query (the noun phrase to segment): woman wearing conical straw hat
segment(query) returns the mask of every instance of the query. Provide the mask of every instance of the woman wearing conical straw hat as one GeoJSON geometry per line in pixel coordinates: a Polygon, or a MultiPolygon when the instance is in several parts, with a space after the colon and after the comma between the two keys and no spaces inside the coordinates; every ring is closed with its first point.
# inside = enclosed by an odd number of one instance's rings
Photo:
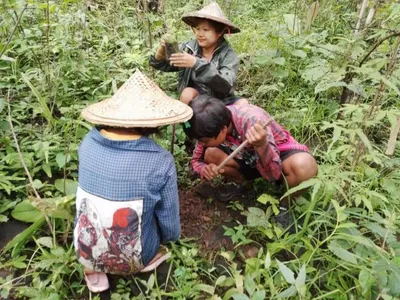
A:
{"type": "Polygon", "coordinates": [[[79,148],[79,186],[76,197],[76,207],[77,213],[74,231],[74,243],[79,261],[85,266],[85,279],[90,290],[94,292],[100,292],[109,288],[107,273],[123,275],[153,270],[170,255],[165,249],[159,246],[165,243],[178,240],[180,233],[180,226],[176,170],[172,155],[149,138],[150,134],[156,132],[158,127],[187,121],[192,115],[192,110],[186,105],[169,97],[154,83],[138,70],[128,81],[124,83],[112,97],[89,106],[82,111],[82,117],[96,126],[87,134],[79,148]]]}
{"type": "Polygon", "coordinates": [[[226,18],[223,12],[217,3],[213,2],[198,11],[188,13],[183,16],[182,20],[191,27],[195,35],[195,39],[182,44],[180,48],[180,52],[169,55],[168,51],[170,47],[168,41],[162,39],[161,44],[157,50],[155,55],[150,57],[150,65],[159,70],[167,72],[174,72],[183,71],[179,73],[179,86],[180,100],[187,104],[197,96],[201,94],[207,94],[220,100],[227,105],[235,105],[248,104],[247,100],[235,95],[236,80],[239,64],[239,60],[235,52],[225,39],[223,34],[228,33],[228,34],[240,32],[239,28],[226,18]]]}

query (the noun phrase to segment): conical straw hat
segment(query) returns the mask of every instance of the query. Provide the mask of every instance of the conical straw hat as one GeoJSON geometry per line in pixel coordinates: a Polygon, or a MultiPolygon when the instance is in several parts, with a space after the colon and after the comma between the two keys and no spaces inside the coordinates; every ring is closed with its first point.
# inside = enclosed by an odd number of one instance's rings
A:
{"type": "Polygon", "coordinates": [[[194,27],[196,24],[196,18],[202,18],[211,20],[227,25],[230,29],[230,33],[236,33],[241,31],[238,27],[228,20],[219,6],[216,2],[212,2],[198,11],[187,13],[182,17],[183,21],[190,26],[194,27]]]}
{"type": "Polygon", "coordinates": [[[86,120],[94,124],[104,125],[116,127],[134,128],[135,127],[154,127],[188,121],[191,117],[193,112],[191,108],[185,104],[168,96],[152,81],[138,70],[117,90],[117,91],[112,97],[89,106],[82,111],[82,117],[86,120]]]}

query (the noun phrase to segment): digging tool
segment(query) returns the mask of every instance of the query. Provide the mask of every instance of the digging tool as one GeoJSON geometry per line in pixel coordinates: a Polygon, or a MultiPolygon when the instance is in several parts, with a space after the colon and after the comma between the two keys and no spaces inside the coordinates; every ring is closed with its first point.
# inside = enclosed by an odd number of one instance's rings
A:
{"type": "MultiPolygon", "coordinates": [[[[248,140],[246,140],[240,144],[227,158],[223,160],[219,166],[217,167],[217,171],[221,170],[227,163],[230,159],[234,158],[238,152],[242,150],[242,149],[248,145],[248,140]]],[[[273,120],[271,119],[262,126],[264,130],[273,120]]]]}

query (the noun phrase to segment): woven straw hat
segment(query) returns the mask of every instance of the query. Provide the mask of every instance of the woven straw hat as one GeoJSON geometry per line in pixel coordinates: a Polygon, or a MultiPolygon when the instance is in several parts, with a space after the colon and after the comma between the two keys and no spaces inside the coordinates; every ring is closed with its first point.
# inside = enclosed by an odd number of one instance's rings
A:
{"type": "Polygon", "coordinates": [[[211,20],[227,25],[230,29],[230,33],[237,33],[241,31],[238,27],[228,20],[219,6],[216,2],[212,2],[198,11],[187,13],[181,19],[187,24],[193,28],[196,24],[196,18],[202,18],[211,20]]]}
{"type": "Polygon", "coordinates": [[[94,124],[104,125],[116,127],[134,128],[135,127],[154,127],[188,121],[191,117],[193,113],[191,108],[185,104],[168,96],[152,81],[138,70],[117,90],[117,91],[112,97],[89,106],[82,111],[82,117],[86,120],[94,124]]]}

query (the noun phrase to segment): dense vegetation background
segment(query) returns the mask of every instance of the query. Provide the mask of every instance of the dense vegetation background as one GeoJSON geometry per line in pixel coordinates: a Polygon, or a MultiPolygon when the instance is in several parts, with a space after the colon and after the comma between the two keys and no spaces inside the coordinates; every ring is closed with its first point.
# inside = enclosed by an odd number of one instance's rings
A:
{"type": "MultiPolygon", "coordinates": [[[[252,208],[238,206],[247,216],[247,224],[230,229],[229,234],[238,245],[256,241],[261,249],[257,257],[249,258],[239,265],[235,259],[241,253],[220,250],[228,265],[225,270],[213,267],[213,262],[200,255],[195,245],[182,242],[173,246],[175,271],[170,273],[168,286],[159,286],[152,275],[143,285],[141,299],[155,299],[164,296],[180,299],[373,299],[396,299],[400,294],[400,145],[398,141],[393,155],[386,155],[390,132],[395,130],[399,118],[400,98],[400,4],[394,0],[320,0],[219,0],[228,17],[242,28],[242,33],[227,38],[241,58],[238,93],[267,110],[300,141],[310,145],[320,165],[319,176],[304,183],[300,188],[310,187],[310,193],[299,199],[292,213],[304,220],[303,229],[295,234],[283,233],[270,219],[277,202],[264,181],[256,184],[266,192],[252,208]],[[284,261],[282,250],[289,254],[284,261]]],[[[89,298],[82,280],[82,269],[76,260],[71,241],[71,227],[74,215],[74,193],[77,183],[77,147],[90,127],[78,114],[88,104],[108,97],[139,67],[171,95],[176,97],[176,75],[154,72],[148,65],[148,58],[158,45],[160,36],[167,31],[183,41],[192,37],[190,30],[180,19],[183,13],[203,6],[207,1],[164,0],[155,11],[136,1],[74,0],[45,1],[0,0],[0,223],[15,219],[29,223],[29,227],[2,249],[0,268],[11,271],[8,276],[0,279],[0,298],[66,299],[89,298]]],[[[175,154],[181,187],[191,188],[186,175],[188,160],[182,130],[178,126],[176,134],[175,154]]],[[[125,281],[121,279],[120,288],[112,293],[112,299],[131,299],[125,281]]],[[[171,131],[169,127],[159,142],[169,148],[171,131]]],[[[150,1],[151,7],[157,6],[156,1],[150,1]]]]}

